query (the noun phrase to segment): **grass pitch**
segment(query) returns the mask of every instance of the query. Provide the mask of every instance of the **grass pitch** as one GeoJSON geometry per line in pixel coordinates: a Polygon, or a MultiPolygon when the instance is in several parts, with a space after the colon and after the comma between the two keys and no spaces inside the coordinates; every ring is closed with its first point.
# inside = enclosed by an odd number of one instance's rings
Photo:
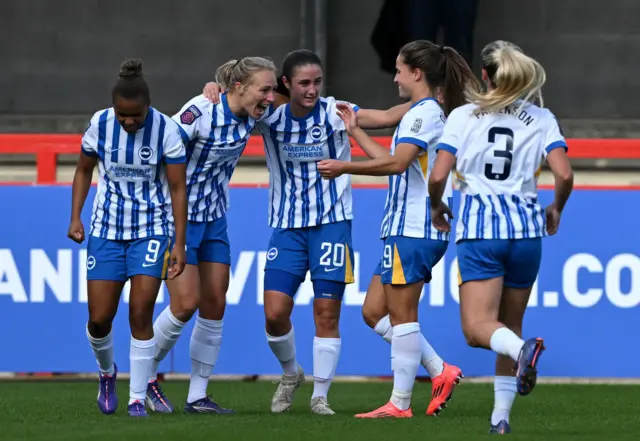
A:
{"type": "MultiPolygon", "coordinates": [[[[0,440],[75,441],[125,440],[182,441],[214,440],[299,441],[313,440],[346,441],[475,440],[497,435],[487,435],[493,402],[493,385],[463,383],[457,388],[452,400],[440,417],[426,417],[425,412],[430,395],[430,383],[417,383],[414,390],[414,418],[405,420],[355,420],[354,414],[374,409],[387,401],[391,390],[391,383],[334,383],[330,395],[330,402],[338,416],[324,417],[311,414],[309,408],[312,386],[308,383],[298,390],[293,408],[289,413],[276,415],[269,413],[269,403],[276,386],[269,382],[210,382],[209,390],[221,405],[235,409],[238,413],[232,416],[185,414],[182,410],[188,387],[185,381],[163,381],[163,388],[178,411],[170,415],[151,414],[148,419],[135,419],[127,416],[128,384],[125,380],[118,383],[120,406],[115,415],[103,416],[96,407],[97,381],[11,381],[0,383],[0,440]]],[[[539,384],[529,397],[517,397],[511,417],[512,432],[509,437],[515,440],[640,440],[640,386],[566,385],[551,385],[539,384]]]]}

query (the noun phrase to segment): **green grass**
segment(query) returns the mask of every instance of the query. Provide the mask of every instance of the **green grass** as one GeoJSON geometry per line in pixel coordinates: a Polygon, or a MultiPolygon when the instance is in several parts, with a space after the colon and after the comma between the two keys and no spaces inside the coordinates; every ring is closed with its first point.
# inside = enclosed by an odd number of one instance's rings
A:
{"type": "MultiPolygon", "coordinates": [[[[388,400],[391,388],[391,383],[335,383],[332,388],[329,401],[338,415],[330,418],[312,415],[308,407],[312,386],[307,384],[298,391],[293,409],[289,413],[277,415],[269,414],[269,402],[275,386],[268,382],[211,382],[209,389],[222,405],[234,408],[239,414],[231,416],[188,414],[181,412],[188,386],[185,382],[164,382],[165,391],[178,409],[176,413],[169,415],[152,414],[148,419],[134,419],[127,416],[128,383],[118,382],[120,406],[115,415],[104,416],[96,408],[97,382],[0,382],[0,440],[118,441],[123,440],[183,441],[214,440],[299,441],[314,440],[347,441],[473,440],[491,437],[487,433],[493,397],[492,385],[463,384],[457,389],[449,406],[439,418],[428,417],[424,414],[430,394],[430,384],[418,383],[414,391],[414,418],[406,420],[355,420],[353,414],[374,409],[388,400]]],[[[640,438],[640,386],[538,385],[532,396],[516,398],[511,420],[513,432],[509,438],[516,440],[636,440],[640,438]]]]}

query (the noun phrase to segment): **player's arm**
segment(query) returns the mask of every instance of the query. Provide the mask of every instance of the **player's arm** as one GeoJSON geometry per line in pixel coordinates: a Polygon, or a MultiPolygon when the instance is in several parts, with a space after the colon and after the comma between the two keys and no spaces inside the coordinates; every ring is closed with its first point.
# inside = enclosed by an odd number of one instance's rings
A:
{"type": "Polygon", "coordinates": [[[397,146],[393,156],[388,153],[384,156],[380,156],[369,160],[353,162],[344,162],[344,173],[348,174],[377,176],[386,176],[402,174],[408,169],[412,162],[416,160],[419,154],[421,147],[414,144],[406,143],[400,143],[397,146]]]}
{"type": "Polygon", "coordinates": [[[186,241],[187,207],[186,184],[186,150],[183,135],[177,130],[170,130],[166,136],[165,147],[165,151],[163,160],[166,166],[167,179],[171,196],[173,213],[175,228],[175,247],[180,247],[184,249],[186,241]]]}
{"type": "Polygon", "coordinates": [[[358,125],[364,129],[379,129],[395,127],[399,124],[404,115],[408,112],[411,107],[411,103],[408,102],[403,104],[392,107],[386,110],[366,109],[356,108],[358,119],[358,125]]]}
{"type": "Polygon", "coordinates": [[[431,206],[436,207],[441,204],[443,195],[447,184],[450,173],[455,165],[460,143],[460,134],[466,123],[467,117],[460,107],[452,112],[444,126],[443,132],[436,149],[437,156],[430,173],[428,184],[428,189],[430,198],[431,206]]]}
{"type": "Polygon", "coordinates": [[[338,111],[345,124],[347,130],[363,148],[372,159],[364,161],[350,162],[330,160],[320,161],[318,169],[324,178],[334,178],[346,173],[351,174],[377,176],[389,176],[403,173],[418,156],[421,149],[427,149],[427,143],[422,136],[402,136],[398,139],[394,155],[390,155],[389,151],[371,139],[359,126],[359,117],[356,117],[355,109],[344,103],[338,103],[338,111]]]}
{"type": "Polygon", "coordinates": [[[99,158],[98,151],[98,132],[97,128],[98,122],[96,118],[92,118],[83,136],[81,144],[81,150],[75,172],[72,187],[72,202],[71,219],[68,237],[80,244],[84,239],[84,228],[82,224],[81,217],[82,210],[85,203],[92,180],[93,172],[99,158]]]}
{"type": "Polygon", "coordinates": [[[80,153],[74,176],[72,187],[72,206],[71,221],[80,221],[81,217],[81,213],[88,194],[89,189],[91,185],[93,175],[93,171],[97,163],[98,158],[98,154],[91,154],[82,149],[80,153]]]}
{"type": "Polygon", "coordinates": [[[554,200],[553,205],[558,212],[562,212],[569,198],[573,188],[574,181],[572,168],[567,153],[568,147],[559,124],[553,115],[549,112],[548,128],[546,138],[546,146],[544,152],[548,164],[554,176],[555,185],[554,200]]]}
{"type": "Polygon", "coordinates": [[[375,141],[359,127],[356,127],[352,129],[351,137],[352,136],[367,155],[370,159],[375,159],[380,157],[389,156],[389,149],[381,145],[375,141]]]}
{"type": "Polygon", "coordinates": [[[448,180],[450,173],[456,162],[456,154],[449,149],[444,149],[440,143],[437,148],[437,156],[430,174],[428,184],[428,189],[432,207],[433,206],[437,206],[441,202],[448,180]]]}

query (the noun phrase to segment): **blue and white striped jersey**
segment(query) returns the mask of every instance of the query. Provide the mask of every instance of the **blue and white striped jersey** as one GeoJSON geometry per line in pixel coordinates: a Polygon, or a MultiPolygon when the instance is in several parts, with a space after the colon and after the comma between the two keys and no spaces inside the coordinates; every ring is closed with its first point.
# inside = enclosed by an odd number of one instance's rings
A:
{"type": "Polygon", "coordinates": [[[550,151],[556,148],[568,148],[555,117],[549,110],[527,103],[519,109],[522,103],[518,102],[497,113],[482,113],[474,115],[475,104],[469,104],[454,110],[448,118],[438,149],[445,150],[457,156],[457,173],[461,181],[461,201],[456,230],[456,241],[467,239],[517,239],[542,237],[546,235],[544,208],[538,204],[537,183],[543,160],[550,151]]]}
{"type": "Polygon", "coordinates": [[[91,236],[112,240],[129,240],[154,236],[174,236],[173,213],[168,183],[164,164],[185,163],[185,147],[177,125],[167,116],[149,106],[148,113],[143,125],[136,133],[128,133],[123,130],[115,115],[113,108],[98,111],[94,114],[82,139],[82,149],[84,153],[99,158],[99,178],[97,192],[94,201],[90,232],[91,236]]]}
{"type": "MultiPolygon", "coordinates": [[[[381,238],[392,236],[401,236],[417,238],[427,238],[435,240],[449,240],[449,233],[444,233],[436,229],[431,222],[431,214],[428,190],[428,178],[435,162],[436,155],[435,148],[441,136],[445,121],[445,116],[440,106],[434,98],[427,98],[413,104],[411,108],[402,119],[394,134],[390,154],[394,155],[398,145],[405,143],[414,145],[420,148],[419,156],[403,174],[389,176],[389,186],[381,230],[381,238]]],[[[442,199],[452,207],[452,182],[450,176],[442,199]]]]}
{"type": "Polygon", "coordinates": [[[173,118],[179,125],[187,146],[187,178],[188,220],[196,222],[207,222],[223,217],[229,208],[229,183],[238,161],[242,154],[256,122],[252,117],[240,118],[233,114],[229,107],[226,93],[221,93],[219,105],[212,104],[204,95],[196,96],[186,103],[173,118]]]}
{"type": "MultiPolygon", "coordinates": [[[[343,122],[337,114],[336,101],[333,97],[321,97],[312,112],[305,118],[296,118],[291,113],[289,104],[280,106],[270,115],[264,118],[258,123],[258,127],[263,135],[268,168],[270,173],[270,192],[269,225],[274,228],[300,228],[352,219],[352,205],[351,176],[343,175],[335,179],[323,179],[318,171],[317,162],[326,159],[337,159],[350,162],[351,157],[350,142],[343,122]]],[[[351,104],[357,112],[358,107],[351,104]]]]}

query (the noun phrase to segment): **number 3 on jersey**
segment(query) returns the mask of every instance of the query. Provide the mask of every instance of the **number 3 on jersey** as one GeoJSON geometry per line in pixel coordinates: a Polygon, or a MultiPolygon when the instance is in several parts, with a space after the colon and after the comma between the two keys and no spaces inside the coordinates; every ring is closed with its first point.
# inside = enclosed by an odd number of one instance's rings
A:
{"type": "Polygon", "coordinates": [[[502,127],[492,127],[488,133],[488,141],[493,144],[493,158],[502,158],[503,160],[502,172],[499,172],[493,169],[500,166],[496,163],[489,163],[485,164],[485,176],[487,179],[501,181],[508,179],[511,171],[511,166],[513,155],[512,150],[513,152],[514,133],[511,129],[502,127]],[[497,136],[503,136],[506,140],[506,144],[503,149],[496,146],[497,136]]]}

